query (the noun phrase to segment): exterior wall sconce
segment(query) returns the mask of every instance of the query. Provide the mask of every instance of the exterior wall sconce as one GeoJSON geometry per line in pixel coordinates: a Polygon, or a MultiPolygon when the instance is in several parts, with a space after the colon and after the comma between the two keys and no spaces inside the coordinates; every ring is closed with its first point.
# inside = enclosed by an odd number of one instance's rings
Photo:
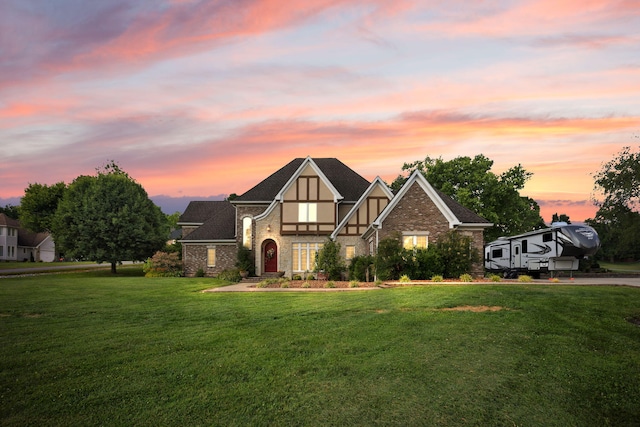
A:
{"type": "Polygon", "coordinates": [[[269,223],[267,226],[267,232],[271,232],[271,226],[269,223]]]}

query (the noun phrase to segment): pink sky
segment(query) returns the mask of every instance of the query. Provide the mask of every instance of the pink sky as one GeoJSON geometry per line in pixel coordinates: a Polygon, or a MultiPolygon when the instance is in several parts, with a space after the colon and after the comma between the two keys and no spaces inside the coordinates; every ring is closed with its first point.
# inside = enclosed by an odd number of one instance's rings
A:
{"type": "Polygon", "coordinates": [[[534,174],[522,193],[539,202],[545,221],[554,213],[566,213],[576,222],[595,216],[592,174],[625,146],[638,146],[640,134],[640,3],[635,1],[500,1],[478,2],[308,0],[304,1],[248,0],[207,1],[187,0],[114,0],[106,2],[6,0],[0,3],[0,202],[18,199],[30,183],[68,182],[114,159],[153,196],[200,198],[243,192],[295,157],[336,157],[371,181],[378,175],[390,183],[401,171],[403,163],[430,157],[446,159],[483,154],[493,160],[496,174],[518,164],[534,174]]]}

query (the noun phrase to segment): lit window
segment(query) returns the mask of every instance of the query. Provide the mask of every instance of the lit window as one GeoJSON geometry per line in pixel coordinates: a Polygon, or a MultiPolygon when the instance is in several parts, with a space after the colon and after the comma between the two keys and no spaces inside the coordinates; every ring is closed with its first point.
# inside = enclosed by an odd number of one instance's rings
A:
{"type": "Polygon", "coordinates": [[[298,218],[298,222],[317,222],[317,203],[301,203],[297,206],[299,207],[298,218]]]}
{"type": "Polygon", "coordinates": [[[292,249],[292,269],[297,272],[312,271],[315,267],[315,261],[317,252],[322,248],[323,244],[321,243],[294,243],[292,249]]]}
{"type": "Polygon", "coordinates": [[[428,247],[428,235],[403,235],[403,247],[406,249],[415,249],[419,248],[424,249],[428,247]]]}
{"type": "Polygon", "coordinates": [[[345,252],[345,256],[348,261],[349,260],[355,257],[355,246],[349,245],[345,247],[346,254],[345,252]]]}
{"type": "Polygon", "coordinates": [[[207,251],[207,266],[210,267],[215,267],[216,263],[216,249],[214,248],[208,248],[207,251]]]}
{"type": "Polygon", "coordinates": [[[245,217],[242,222],[243,238],[243,246],[246,248],[251,249],[252,237],[252,219],[249,217],[245,217]]]}

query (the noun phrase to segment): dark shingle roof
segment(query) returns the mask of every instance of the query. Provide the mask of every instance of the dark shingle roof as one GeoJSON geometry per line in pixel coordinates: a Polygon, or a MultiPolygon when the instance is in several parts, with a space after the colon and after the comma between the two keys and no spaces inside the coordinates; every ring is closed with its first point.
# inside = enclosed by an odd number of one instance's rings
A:
{"type": "Polygon", "coordinates": [[[203,223],[219,210],[219,205],[228,205],[228,201],[191,201],[185,210],[185,211],[180,217],[178,222],[183,223],[203,223]]]}
{"type": "Polygon", "coordinates": [[[438,195],[452,212],[461,223],[478,223],[485,224],[489,223],[489,221],[481,217],[471,210],[463,206],[451,198],[451,197],[439,190],[434,187],[434,189],[438,195]]]}
{"type": "Polygon", "coordinates": [[[3,213],[0,213],[0,225],[12,227],[16,228],[20,228],[20,224],[19,221],[12,218],[3,213]]]}
{"type": "Polygon", "coordinates": [[[236,216],[235,207],[227,201],[199,201],[190,203],[185,212],[180,218],[180,222],[191,223],[202,223],[202,225],[186,236],[184,240],[188,241],[193,240],[235,240],[235,220],[236,216]]]}
{"type": "MultiPolygon", "coordinates": [[[[341,195],[343,196],[345,201],[357,201],[360,197],[367,189],[370,183],[364,178],[335,158],[314,158],[313,161],[341,195]]],[[[252,188],[243,194],[237,197],[234,201],[245,202],[271,202],[305,160],[304,158],[296,158],[252,188]]]]}
{"type": "Polygon", "coordinates": [[[18,229],[18,246],[29,247],[35,248],[43,242],[50,234],[43,232],[39,233],[35,233],[24,229],[18,229]]]}

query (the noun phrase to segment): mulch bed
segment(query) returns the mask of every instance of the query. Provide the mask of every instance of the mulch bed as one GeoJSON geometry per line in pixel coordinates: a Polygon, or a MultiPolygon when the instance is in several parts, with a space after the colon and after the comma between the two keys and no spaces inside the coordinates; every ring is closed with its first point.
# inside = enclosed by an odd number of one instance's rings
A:
{"type": "MultiPolygon", "coordinates": [[[[307,288],[311,289],[328,288],[351,288],[353,287],[350,281],[338,281],[316,280],[302,281],[304,280],[290,280],[285,282],[285,287],[280,283],[273,283],[260,287],[267,288],[307,288]],[[333,286],[328,286],[329,282],[333,283],[333,286]]],[[[460,283],[460,280],[446,279],[441,282],[434,282],[429,280],[419,281],[413,281],[408,283],[396,282],[384,282],[380,285],[376,286],[375,282],[358,282],[358,288],[375,287],[381,287],[386,288],[408,286],[454,283],[460,283]]],[[[474,281],[469,283],[484,283],[489,282],[489,280],[483,279],[474,279],[474,281]]]]}

